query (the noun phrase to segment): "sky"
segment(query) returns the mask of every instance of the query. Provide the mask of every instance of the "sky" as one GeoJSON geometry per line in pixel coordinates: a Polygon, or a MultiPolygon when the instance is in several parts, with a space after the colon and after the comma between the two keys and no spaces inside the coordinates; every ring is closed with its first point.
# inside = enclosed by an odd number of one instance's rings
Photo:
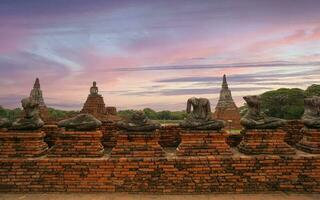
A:
{"type": "Polygon", "coordinates": [[[218,100],[223,74],[227,75],[228,82],[237,106],[243,105],[242,96],[262,93],[266,91],[283,87],[291,88],[296,87],[304,89],[310,85],[320,83],[320,0],[314,0],[178,0],[164,0],[158,1],[143,0],[0,0],[0,106],[11,108],[19,107],[21,99],[29,95],[36,77],[40,78],[44,99],[48,107],[71,110],[81,108],[86,99],[93,81],[97,81],[97,84],[107,106],[115,106],[119,109],[140,109],[148,107],[158,110],[183,110],[187,99],[194,96],[209,98],[213,109],[218,100]]]}

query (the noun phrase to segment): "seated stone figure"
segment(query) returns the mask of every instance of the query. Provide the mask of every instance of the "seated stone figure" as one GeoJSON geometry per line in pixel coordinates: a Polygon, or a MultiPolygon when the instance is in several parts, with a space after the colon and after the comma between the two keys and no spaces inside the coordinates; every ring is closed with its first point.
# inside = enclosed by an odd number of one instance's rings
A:
{"type": "Polygon", "coordinates": [[[247,129],[275,129],[286,124],[286,120],[281,119],[273,117],[269,117],[264,114],[261,110],[261,101],[260,96],[252,95],[254,96],[247,96],[243,97],[247,104],[248,108],[246,114],[242,117],[240,122],[242,126],[243,126],[247,129]]]}
{"type": "Polygon", "coordinates": [[[186,111],[188,114],[187,118],[182,122],[181,121],[180,126],[187,129],[198,130],[219,130],[223,128],[224,126],[224,121],[212,119],[212,116],[210,104],[209,100],[205,98],[197,98],[193,97],[187,100],[187,107],[186,111]],[[193,107],[193,110],[190,109],[193,107]]]}
{"type": "Polygon", "coordinates": [[[7,119],[5,118],[1,118],[0,116],[0,129],[3,128],[7,128],[11,126],[11,122],[7,119]]]}
{"type": "Polygon", "coordinates": [[[156,129],[160,128],[160,124],[149,120],[143,111],[137,111],[133,113],[133,114],[128,120],[122,121],[117,122],[117,126],[121,129],[123,129],[129,131],[153,131],[156,129]]]}
{"type": "Polygon", "coordinates": [[[44,124],[44,123],[39,116],[39,105],[37,102],[30,98],[25,98],[21,100],[22,106],[24,110],[24,117],[17,120],[13,122],[11,127],[10,128],[10,129],[15,130],[35,130],[41,128],[44,124]]]}
{"type": "Polygon", "coordinates": [[[59,127],[63,127],[67,130],[86,131],[94,130],[102,125],[101,121],[100,121],[90,114],[80,114],[76,116],[75,117],[63,120],[57,123],[59,127]]]}
{"type": "Polygon", "coordinates": [[[303,116],[302,115],[302,120],[305,126],[305,127],[309,128],[320,129],[320,97],[315,96],[313,97],[304,99],[305,109],[303,116]]]}

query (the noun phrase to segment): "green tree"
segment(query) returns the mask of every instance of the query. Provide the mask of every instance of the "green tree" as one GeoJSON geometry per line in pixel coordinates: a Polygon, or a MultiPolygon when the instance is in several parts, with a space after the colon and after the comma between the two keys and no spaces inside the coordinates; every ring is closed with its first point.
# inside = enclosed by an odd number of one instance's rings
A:
{"type": "Polygon", "coordinates": [[[310,86],[306,89],[305,94],[306,97],[319,96],[320,96],[320,85],[318,85],[314,84],[310,86]]]}
{"type": "Polygon", "coordinates": [[[296,88],[290,89],[285,88],[281,88],[281,89],[266,92],[261,95],[262,101],[262,106],[261,104],[262,111],[264,111],[267,115],[286,119],[299,119],[303,113],[304,111],[304,101],[303,103],[304,95],[304,91],[300,89],[296,88]]]}
{"type": "Polygon", "coordinates": [[[144,111],[144,112],[148,118],[154,120],[158,119],[158,113],[152,109],[150,108],[146,108],[142,110],[144,111]]]}

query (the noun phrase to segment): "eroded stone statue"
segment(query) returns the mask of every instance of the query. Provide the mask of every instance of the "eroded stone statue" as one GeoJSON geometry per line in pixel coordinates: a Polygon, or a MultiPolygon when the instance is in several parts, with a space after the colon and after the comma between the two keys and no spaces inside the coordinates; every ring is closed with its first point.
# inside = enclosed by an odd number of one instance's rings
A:
{"type": "Polygon", "coordinates": [[[212,116],[210,104],[209,100],[205,98],[201,98],[191,97],[193,98],[188,99],[186,113],[187,111],[188,115],[186,119],[180,123],[180,126],[187,129],[200,130],[219,130],[223,128],[224,126],[224,121],[212,119],[212,116]]]}
{"type": "Polygon", "coordinates": [[[59,127],[63,127],[68,130],[87,131],[89,131],[94,130],[102,125],[101,121],[100,121],[90,114],[80,114],[76,116],[71,118],[60,121],[58,124],[59,127]]]}
{"type": "Polygon", "coordinates": [[[262,112],[261,111],[261,101],[260,96],[254,95],[250,96],[246,96],[242,98],[246,101],[248,108],[246,114],[242,117],[240,122],[242,126],[243,126],[247,129],[275,129],[286,124],[286,120],[285,120],[278,118],[273,117],[269,117],[262,112]]]}
{"type": "Polygon", "coordinates": [[[98,95],[98,87],[96,85],[96,80],[95,82],[94,80],[93,85],[90,89],[90,95],[94,95],[92,96],[98,95]]]}
{"type": "Polygon", "coordinates": [[[117,126],[121,129],[123,129],[129,131],[153,131],[156,129],[160,128],[160,124],[152,121],[149,119],[148,118],[143,111],[135,111],[131,117],[127,120],[117,122],[117,126]]]}
{"type": "Polygon", "coordinates": [[[302,120],[305,126],[305,127],[309,128],[320,129],[320,97],[315,96],[310,98],[305,98],[304,102],[305,106],[304,105],[305,109],[303,116],[302,115],[302,120]]]}
{"type": "Polygon", "coordinates": [[[24,110],[24,117],[16,120],[16,121],[13,122],[11,127],[10,128],[10,129],[17,130],[35,130],[41,128],[44,124],[44,123],[39,116],[39,104],[34,100],[30,98],[25,98],[21,100],[22,106],[24,110]]]}
{"type": "Polygon", "coordinates": [[[6,118],[1,118],[0,116],[0,129],[3,128],[9,128],[11,126],[11,122],[6,118]]]}

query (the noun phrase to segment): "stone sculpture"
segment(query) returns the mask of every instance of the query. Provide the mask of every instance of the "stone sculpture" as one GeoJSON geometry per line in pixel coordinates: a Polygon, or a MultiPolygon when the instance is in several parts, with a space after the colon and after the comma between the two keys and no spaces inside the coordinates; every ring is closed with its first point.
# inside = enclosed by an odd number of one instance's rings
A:
{"type": "Polygon", "coordinates": [[[212,119],[212,116],[210,104],[209,100],[205,98],[199,98],[193,97],[187,100],[187,107],[186,111],[188,114],[187,118],[182,122],[181,121],[180,126],[187,129],[200,130],[219,130],[223,128],[224,126],[224,121],[212,119]]]}
{"type": "Polygon", "coordinates": [[[275,129],[279,127],[284,125],[286,122],[286,120],[281,119],[273,117],[269,117],[264,114],[261,110],[261,101],[260,96],[254,95],[250,96],[247,96],[243,97],[247,104],[248,108],[246,114],[242,117],[240,122],[242,126],[243,126],[247,129],[275,129]]]}
{"type": "Polygon", "coordinates": [[[24,117],[17,120],[13,122],[11,127],[10,128],[10,129],[17,130],[35,130],[41,128],[44,124],[44,123],[39,116],[39,103],[35,101],[29,97],[30,98],[25,98],[21,100],[22,106],[24,110],[24,117]]]}
{"type": "Polygon", "coordinates": [[[98,95],[98,87],[96,85],[96,80],[95,82],[94,80],[93,85],[90,89],[90,95],[98,95]]]}
{"type": "Polygon", "coordinates": [[[127,130],[128,131],[153,131],[156,129],[160,128],[160,124],[152,121],[149,119],[147,117],[143,111],[137,111],[132,114],[132,116],[127,120],[125,120],[117,122],[117,126],[121,129],[127,130]]]}
{"type": "Polygon", "coordinates": [[[0,116],[0,129],[3,128],[7,128],[11,126],[11,122],[6,118],[1,118],[0,116]]]}
{"type": "Polygon", "coordinates": [[[80,114],[76,116],[75,117],[63,120],[59,122],[58,121],[58,126],[61,127],[63,127],[68,130],[85,131],[89,131],[94,130],[102,125],[101,121],[100,121],[90,114],[80,114]]]}
{"type": "Polygon", "coordinates": [[[302,120],[305,126],[305,127],[310,128],[316,129],[320,129],[320,97],[315,96],[310,98],[305,98],[304,102],[305,106],[305,110],[303,116],[302,115],[302,120]]]}

